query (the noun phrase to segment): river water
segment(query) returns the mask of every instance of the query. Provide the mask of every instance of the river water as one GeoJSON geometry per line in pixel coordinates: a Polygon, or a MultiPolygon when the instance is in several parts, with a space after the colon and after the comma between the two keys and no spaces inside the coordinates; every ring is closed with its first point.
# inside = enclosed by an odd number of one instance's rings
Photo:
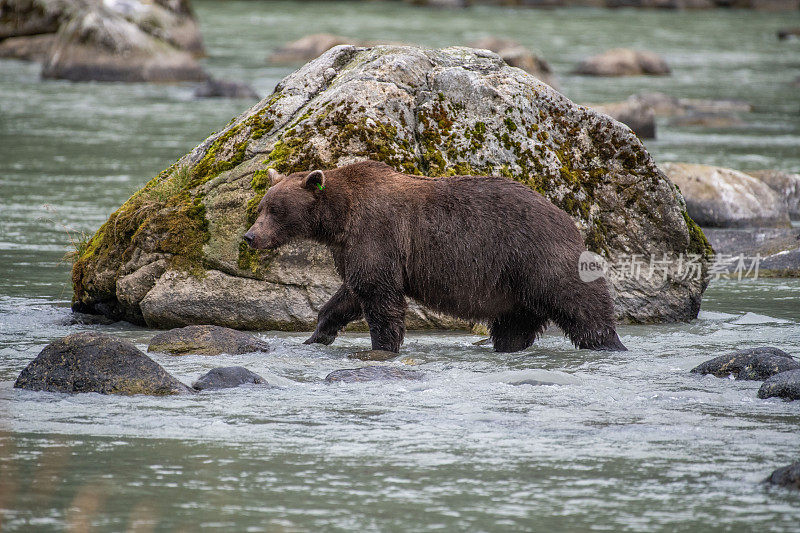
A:
{"type": "MultiPolygon", "coordinates": [[[[400,361],[385,364],[424,371],[424,381],[326,386],[320,381],[331,370],[356,366],[345,355],[370,343],[364,334],[346,334],[331,347],[299,346],[305,335],[258,332],[277,347],[269,355],[153,357],[186,384],[214,366],[243,365],[264,376],[276,388],[246,388],[174,398],[120,397],[34,393],[11,388],[18,373],[49,341],[77,331],[98,330],[129,338],[143,350],[154,332],[127,324],[77,325],[69,313],[69,265],[62,260],[70,235],[92,232],[136,189],[250,104],[234,100],[194,101],[192,85],[82,84],[39,80],[37,65],[0,60],[0,480],[0,529],[11,531],[49,531],[93,525],[102,531],[244,530],[251,531],[383,530],[461,530],[798,531],[800,495],[759,484],[773,469],[800,458],[800,403],[756,399],[759,384],[691,375],[687,371],[701,361],[737,348],[771,344],[800,356],[800,280],[714,281],[705,296],[699,319],[689,324],[620,327],[628,352],[607,354],[576,350],[554,332],[521,354],[495,354],[464,333],[410,333],[400,361]],[[525,378],[555,383],[547,386],[510,385],[525,378]]],[[[540,52],[555,68],[562,91],[578,102],[615,101],[642,90],[658,90],[680,97],[744,99],[756,106],[740,126],[723,129],[681,128],[660,120],[659,139],[645,143],[658,160],[719,164],[742,169],[773,168],[800,171],[800,98],[790,82],[800,74],[800,41],[777,42],[776,29],[800,24],[800,15],[738,11],[684,12],[570,9],[527,11],[485,7],[456,12],[420,10],[399,3],[217,2],[194,2],[210,54],[204,64],[216,77],[248,81],[265,96],[293,68],[265,66],[268,51],[288,40],[321,30],[361,38],[408,41],[430,46],[460,44],[491,34],[506,35],[540,52]],[[592,79],[568,74],[581,58],[614,46],[644,47],[663,54],[675,72],[668,78],[592,79]]]]}

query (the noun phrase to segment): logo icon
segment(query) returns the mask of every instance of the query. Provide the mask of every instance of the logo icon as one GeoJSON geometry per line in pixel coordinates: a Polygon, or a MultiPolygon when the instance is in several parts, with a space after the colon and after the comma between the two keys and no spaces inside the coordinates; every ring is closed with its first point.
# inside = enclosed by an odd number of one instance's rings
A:
{"type": "Polygon", "coordinates": [[[588,283],[596,280],[605,276],[608,269],[608,265],[605,259],[601,256],[595,253],[589,251],[585,251],[579,256],[578,271],[581,281],[588,283]]]}

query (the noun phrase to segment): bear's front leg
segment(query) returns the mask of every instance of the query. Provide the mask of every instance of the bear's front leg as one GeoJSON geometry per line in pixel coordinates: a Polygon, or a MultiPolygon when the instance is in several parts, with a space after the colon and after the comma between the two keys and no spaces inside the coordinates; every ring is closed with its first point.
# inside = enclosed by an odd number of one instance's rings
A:
{"type": "Polygon", "coordinates": [[[318,343],[329,345],[334,341],[339,331],[349,323],[360,318],[362,314],[362,308],[360,303],[353,293],[343,284],[325,305],[319,310],[317,327],[311,337],[303,343],[307,344],[318,343]]]}
{"type": "Polygon", "coordinates": [[[365,318],[369,326],[373,350],[383,350],[397,353],[404,339],[405,327],[404,317],[406,306],[406,302],[402,293],[377,295],[373,294],[371,298],[362,299],[362,306],[365,318]]]}

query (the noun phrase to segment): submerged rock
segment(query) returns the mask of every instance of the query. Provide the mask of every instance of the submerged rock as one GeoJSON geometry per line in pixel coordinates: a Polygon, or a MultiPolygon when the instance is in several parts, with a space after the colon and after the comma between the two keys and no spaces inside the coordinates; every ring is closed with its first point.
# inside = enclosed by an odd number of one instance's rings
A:
{"type": "Polygon", "coordinates": [[[84,332],[67,336],[46,346],[42,351],[22,372],[16,380],[14,387],[28,390],[75,393],[95,392],[105,394],[121,394],[170,395],[192,391],[172,376],[159,365],[140,351],[130,342],[107,335],[90,332],[84,332]]]}
{"type": "Polygon", "coordinates": [[[194,97],[199,98],[230,98],[253,99],[259,99],[258,95],[253,88],[244,83],[238,82],[226,81],[210,78],[195,90],[194,97]]]}
{"type": "Polygon", "coordinates": [[[710,374],[720,377],[736,376],[737,379],[763,379],[783,369],[800,368],[800,364],[795,361],[789,354],[775,347],[758,347],[747,349],[739,350],[705,361],[691,370],[692,373],[705,374],[710,374]]]}
{"type": "Polygon", "coordinates": [[[798,461],[786,466],[777,469],[763,482],[765,483],[789,488],[800,489],[800,461],[798,461]]]}
{"type": "Polygon", "coordinates": [[[776,374],[770,377],[763,383],[758,392],[758,397],[763,399],[773,397],[778,397],[790,400],[796,400],[800,399],[800,369],[794,369],[776,374]]]}
{"type": "Polygon", "coordinates": [[[718,227],[788,227],[790,223],[786,204],[764,183],[744,173],[730,169],[705,165],[682,163],[664,163],[662,168],[666,174],[679,188],[685,199],[689,215],[701,226],[718,227]]]}
{"type": "Polygon", "coordinates": [[[630,99],[622,102],[603,104],[586,104],[590,107],[598,111],[606,114],[628,126],[639,137],[645,139],[654,139],[656,136],[656,129],[655,116],[652,107],[640,102],[630,99]]]}
{"type": "Polygon", "coordinates": [[[334,371],[327,375],[324,381],[327,383],[334,383],[341,382],[345,383],[364,382],[383,380],[390,380],[394,381],[405,380],[421,380],[424,375],[422,372],[382,366],[369,366],[356,369],[345,369],[334,371]]]}
{"type": "MultiPolygon", "coordinates": [[[[74,310],[107,314],[152,327],[172,327],[202,323],[245,329],[313,330],[318,311],[341,284],[327,248],[308,242],[293,243],[271,253],[249,250],[241,238],[255,216],[255,208],[269,184],[267,168],[285,172],[314,168],[328,168],[372,158],[405,172],[433,176],[502,174],[539,191],[573,217],[589,247],[617,266],[633,253],[644,258],[708,253],[710,249],[702,231],[689,219],[680,195],[630,130],[603,114],[575,104],[534,77],[507,65],[494,53],[466,48],[429,49],[393,46],[367,48],[340,45],[281,81],[272,95],[258,103],[147,184],[110,217],[84,249],[73,268],[74,310]]],[[[664,268],[664,276],[614,276],[610,282],[618,319],[650,322],[686,320],[696,317],[705,285],[706,256],[698,256],[698,276],[688,276],[677,260],[664,268]]],[[[411,304],[406,318],[409,329],[463,327],[468,325],[411,304]]]]}
{"type": "Polygon", "coordinates": [[[174,329],[155,335],[148,346],[148,352],[157,352],[181,355],[196,354],[200,355],[239,354],[255,352],[266,352],[270,350],[269,344],[249,334],[228,328],[210,325],[196,325],[174,329]]]}
{"type": "Polygon", "coordinates": [[[395,358],[399,355],[396,353],[384,350],[367,350],[363,351],[360,351],[348,354],[347,358],[365,361],[387,361],[395,358]]]}
{"type": "Polygon", "coordinates": [[[241,366],[234,366],[230,367],[221,367],[213,369],[196,380],[191,386],[196,390],[215,390],[229,388],[234,388],[245,384],[268,385],[267,381],[257,374],[241,366]]]}
{"type": "Polygon", "coordinates": [[[665,60],[655,53],[651,52],[621,48],[616,48],[584,60],[576,69],[576,73],[584,75],[601,76],[624,76],[647,75],[670,75],[670,69],[665,60]]]}
{"type": "Polygon", "coordinates": [[[795,220],[800,220],[800,174],[786,172],[778,170],[762,170],[748,172],[748,174],[762,181],[786,201],[790,219],[795,220]]]}
{"type": "Polygon", "coordinates": [[[517,42],[509,39],[493,37],[487,37],[470,43],[470,47],[481,49],[487,49],[498,54],[508,65],[522,69],[555,88],[557,88],[556,80],[551,66],[544,60],[517,42]]]}

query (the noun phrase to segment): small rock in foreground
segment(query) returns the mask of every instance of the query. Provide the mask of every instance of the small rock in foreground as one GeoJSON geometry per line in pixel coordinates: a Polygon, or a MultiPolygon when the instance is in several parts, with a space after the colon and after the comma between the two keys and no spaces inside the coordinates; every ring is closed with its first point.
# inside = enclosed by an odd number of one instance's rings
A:
{"type": "Polygon", "coordinates": [[[365,382],[381,380],[420,380],[424,376],[421,372],[390,367],[376,366],[370,366],[354,369],[345,369],[334,371],[327,375],[324,381],[327,383],[336,383],[340,382],[347,383],[365,382]]]}
{"type": "Polygon", "coordinates": [[[772,397],[778,397],[790,400],[796,400],[800,399],[800,369],[795,369],[773,375],[763,383],[758,392],[758,397],[764,399],[772,397]]]}
{"type": "Polygon", "coordinates": [[[48,345],[19,375],[14,387],[28,390],[73,393],[95,392],[105,394],[131,395],[135,394],[158,395],[168,395],[192,392],[188,387],[173,377],[163,368],[139,350],[130,342],[107,335],[91,332],[83,332],[67,336],[48,345]]]}
{"type": "Polygon", "coordinates": [[[365,361],[387,361],[395,358],[399,355],[394,352],[383,350],[366,350],[364,351],[360,351],[348,354],[348,359],[355,359],[365,361]]]}
{"type": "Polygon", "coordinates": [[[265,352],[270,350],[269,344],[249,334],[229,328],[210,325],[194,325],[181,328],[177,328],[155,335],[148,346],[148,352],[157,352],[178,355],[196,354],[200,355],[239,354],[257,352],[265,352]]]}
{"type": "Polygon", "coordinates": [[[230,367],[219,367],[211,370],[199,378],[193,383],[192,387],[197,390],[215,390],[219,389],[232,388],[247,384],[268,385],[268,382],[264,378],[253,372],[241,366],[234,366],[230,367]]]}
{"type": "Polygon", "coordinates": [[[534,379],[526,379],[518,381],[508,383],[514,386],[528,385],[531,386],[541,386],[560,385],[557,383],[551,382],[538,380],[534,379]]]}
{"type": "Polygon", "coordinates": [[[727,377],[730,375],[738,376],[745,368],[752,364],[755,358],[784,358],[796,363],[792,357],[787,353],[775,347],[758,347],[747,349],[739,350],[723,355],[711,359],[702,363],[691,370],[692,373],[705,374],[711,374],[718,377],[727,377]]]}

